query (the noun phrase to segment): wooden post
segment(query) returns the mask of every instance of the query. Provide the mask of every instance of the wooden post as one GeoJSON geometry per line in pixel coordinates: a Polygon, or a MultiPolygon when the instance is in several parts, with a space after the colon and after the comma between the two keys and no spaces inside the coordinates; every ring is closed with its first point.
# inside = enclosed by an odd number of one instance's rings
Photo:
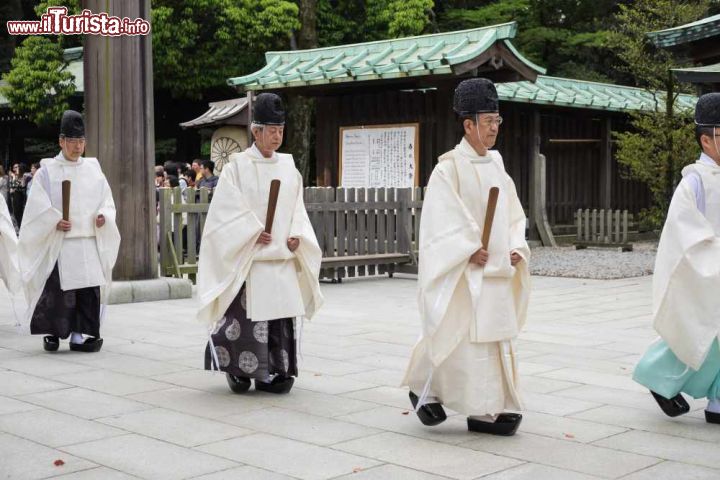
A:
{"type": "Polygon", "coordinates": [[[576,212],[576,226],[577,224],[576,233],[576,241],[580,242],[581,240],[582,242],[582,224],[583,226],[582,219],[582,211],[583,210],[579,209],[576,212]]]}
{"type": "Polygon", "coordinates": [[[533,139],[531,153],[531,175],[529,188],[530,192],[529,213],[529,238],[532,240],[540,239],[544,246],[557,246],[547,216],[546,204],[547,196],[547,187],[546,160],[544,155],[540,153],[540,116],[538,111],[534,111],[532,119],[531,138],[533,139]]]}
{"type": "Polygon", "coordinates": [[[537,188],[538,179],[536,179],[538,167],[537,162],[538,156],[540,152],[540,117],[539,112],[533,111],[531,115],[531,124],[528,149],[529,149],[530,174],[529,185],[529,208],[528,231],[528,236],[530,240],[540,240],[540,235],[536,223],[536,217],[535,212],[537,207],[536,203],[539,202],[537,188]]]}
{"type": "MultiPolygon", "coordinates": [[[[113,276],[115,280],[133,280],[158,278],[154,172],[154,125],[151,36],[110,36],[86,35],[84,49],[85,115],[87,134],[87,156],[98,157],[112,190],[117,209],[117,221],[122,240],[113,276]]],[[[105,12],[112,16],[150,19],[150,0],[125,0],[121,2],[109,2],[105,0],[83,0],[83,7],[95,13],[105,12]]]]}
{"type": "Polygon", "coordinates": [[[168,234],[172,229],[172,208],[171,189],[167,188],[160,188],[159,212],[160,234],[159,240],[160,242],[160,275],[165,276],[169,274],[169,269],[172,263],[169,245],[166,239],[168,234]]]}
{"type": "Polygon", "coordinates": [[[600,149],[601,168],[600,173],[600,188],[601,204],[604,209],[610,209],[612,206],[612,127],[611,119],[608,115],[602,122],[602,127],[600,149]]]}

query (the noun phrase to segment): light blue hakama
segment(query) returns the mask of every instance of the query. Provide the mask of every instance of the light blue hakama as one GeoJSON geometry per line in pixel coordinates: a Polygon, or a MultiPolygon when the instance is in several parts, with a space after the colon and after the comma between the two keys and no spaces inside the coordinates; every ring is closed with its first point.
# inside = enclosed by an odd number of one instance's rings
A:
{"type": "Polygon", "coordinates": [[[648,349],[635,368],[633,375],[635,381],[662,396],[669,399],[681,392],[689,395],[696,399],[702,398],[715,399],[720,399],[720,351],[717,338],[713,343],[700,369],[695,371],[688,367],[677,358],[664,340],[658,338],[648,349]]]}

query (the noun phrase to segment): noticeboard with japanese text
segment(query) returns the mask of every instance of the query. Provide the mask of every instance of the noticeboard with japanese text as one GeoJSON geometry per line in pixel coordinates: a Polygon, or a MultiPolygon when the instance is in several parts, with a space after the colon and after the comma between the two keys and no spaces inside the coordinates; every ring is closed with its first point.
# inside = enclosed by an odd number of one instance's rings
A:
{"type": "Polygon", "coordinates": [[[419,185],[419,123],[340,127],[339,173],[340,186],[345,187],[370,188],[409,188],[419,185]]]}

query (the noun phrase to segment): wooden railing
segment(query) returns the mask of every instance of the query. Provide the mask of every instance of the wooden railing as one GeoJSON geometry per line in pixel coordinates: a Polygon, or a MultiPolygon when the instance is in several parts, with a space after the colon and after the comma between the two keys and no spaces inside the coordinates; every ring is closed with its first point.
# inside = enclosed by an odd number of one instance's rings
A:
{"type": "MultiPolygon", "coordinates": [[[[311,187],[304,190],[305,205],[323,255],[321,278],[339,281],[346,277],[387,274],[391,276],[397,271],[416,272],[420,214],[422,206],[423,189],[395,189],[391,188],[365,189],[311,187]]],[[[209,193],[205,188],[198,191],[188,188],[184,200],[179,187],[160,189],[159,212],[160,261],[162,275],[180,277],[186,275],[194,282],[197,271],[199,244],[209,205],[209,193]]]]}
{"type": "Polygon", "coordinates": [[[580,249],[592,246],[620,248],[624,251],[632,251],[633,245],[628,242],[628,235],[629,215],[627,210],[614,210],[581,209],[576,211],[575,220],[576,218],[577,234],[575,244],[576,248],[580,249]]]}

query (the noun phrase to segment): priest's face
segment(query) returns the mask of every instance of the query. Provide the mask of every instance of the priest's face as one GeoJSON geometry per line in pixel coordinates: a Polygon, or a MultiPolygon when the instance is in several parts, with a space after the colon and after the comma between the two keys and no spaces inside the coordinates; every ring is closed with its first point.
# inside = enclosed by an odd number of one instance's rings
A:
{"type": "Polygon", "coordinates": [[[477,115],[474,120],[467,119],[463,123],[466,138],[478,153],[485,154],[487,150],[493,147],[496,142],[499,131],[499,126],[502,122],[502,117],[496,113],[482,113],[477,115]]]}
{"type": "Polygon", "coordinates": [[[85,145],[85,137],[77,138],[73,138],[60,136],[59,140],[59,144],[66,159],[72,161],[77,161],[84,151],[85,145]]]}
{"type": "Polygon", "coordinates": [[[708,128],[708,134],[704,134],[700,137],[703,151],[707,155],[713,159],[716,163],[720,164],[720,127],[708,128]]]}
{"type": "Polygon", "coordinates": [[[253,134],[255,138],[255,143],[258,148],[265,157],[271,157],[272,153],[278,150],[283,141],[284,127],[279,125],[266,125],[261,128],[253,128],[253,134]]]}

